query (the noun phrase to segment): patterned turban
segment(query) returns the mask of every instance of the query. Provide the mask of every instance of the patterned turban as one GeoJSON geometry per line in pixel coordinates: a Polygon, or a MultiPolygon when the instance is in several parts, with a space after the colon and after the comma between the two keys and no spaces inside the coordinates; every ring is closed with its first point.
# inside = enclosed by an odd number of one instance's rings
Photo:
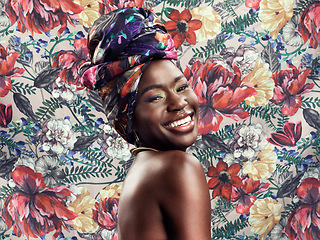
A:
{"type": "Polygon", "coordinates": [[[133,124],[133,112],[140,79],[144,70],[153,59],[168,59],[177,60],[177,54],[174,48],[174,43],[161,21],[151,10],[135,7],[130,7],[113,11],[97,19],[93,25],[88,37],[88,46],[91,62],[81,67],[82,79],[83,84],[88,88],[92,90],[98,90],[98,93],[101,98],[107,119],[121,136],[130,143],[136,144],[132,128],[133,124]]]}

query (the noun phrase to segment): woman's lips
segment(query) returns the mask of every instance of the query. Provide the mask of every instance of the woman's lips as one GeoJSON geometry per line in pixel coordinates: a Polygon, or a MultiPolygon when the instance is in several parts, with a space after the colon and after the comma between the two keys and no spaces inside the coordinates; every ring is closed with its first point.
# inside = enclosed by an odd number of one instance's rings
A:
{"type": "Polygon", "coordinates": [[[164,125],[165,128],[172,131],[184,133],[189,132],[194,128],[194,122],[193,117],[191,117],[190,115],[186,117],[185,118],[174,121],[164,125]]]}

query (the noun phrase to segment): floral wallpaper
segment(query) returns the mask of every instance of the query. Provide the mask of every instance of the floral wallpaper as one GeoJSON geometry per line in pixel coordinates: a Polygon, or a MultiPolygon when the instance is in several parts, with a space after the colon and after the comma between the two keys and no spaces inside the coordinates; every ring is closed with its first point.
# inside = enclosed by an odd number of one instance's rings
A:
{"type": "Polygon", "coordinates": [[[101,15],[118,8],[129,6],[141,6],[152,9],[164,23],[174,40],[181,68],[199,98],[200,108],[199,136],[195,144],[187,150],[202,162],[210,190],[212,207],[212,239],[259,239],[263,240],[308,239],[320,239],[320,121],[319,113],[320,101],[320,59],[319,55],[320,33],[320,2],[311,0],[120,0],[62,0],[58,1],[30,0],[0,0],[0,217],[0,239],[117,239],[117,210],[123,180],[133,159],[129,152],[131,146],[122,140],[105,120],[99,98],[95,92],[87,90],[82,86],[78,72],[79,67],[89,59],[86,47],[86,37],[92,22],[101,15]]]}

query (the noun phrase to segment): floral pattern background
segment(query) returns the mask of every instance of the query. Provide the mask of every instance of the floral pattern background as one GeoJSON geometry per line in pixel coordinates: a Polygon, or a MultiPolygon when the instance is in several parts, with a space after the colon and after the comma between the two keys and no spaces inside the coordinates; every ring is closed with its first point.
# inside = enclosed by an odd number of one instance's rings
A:
{"type": "Polygon", "coordinates": [[[89,59],[85,39],[92,22],[101,15],[120,7],[137,6],[152,8],[165,24],[173,38],[178,52],[180,66],[199,98],[200,104],[199,136],[196,143],[187,150],[196,156],[203,165],[212,197],[212,239],[283,239],[320,239],[320,119],[319,115],[320,67],[319,47],[320,41],[320,2],[311,0],[102,0],[65,0],[55,1],[33,0],[0,0],[0,216],[0,239],[117,239],[117,209],[123,180],[133,159],[129,152],[130,146],[120,138],[104,118],[97,93],[83,89],[78,72],[79,67],[89,59]]]}

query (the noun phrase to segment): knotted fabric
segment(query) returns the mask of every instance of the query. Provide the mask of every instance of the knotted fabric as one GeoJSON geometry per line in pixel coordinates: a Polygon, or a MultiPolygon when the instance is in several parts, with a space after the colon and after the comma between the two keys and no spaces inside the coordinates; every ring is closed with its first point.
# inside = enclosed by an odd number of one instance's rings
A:
{"type": "Polygon", "coordinates": [[[144,70],[153,59],[177,59],[177,54],[174,47],[174,43],[161,21],[151,10],[135,7],[130,7],[113,11],[97,19],[93,25],[88,37],[88,46],[91,62],[90,64],[86,64],[81,67],[82,79],[83,84],[88,88],[92,90],[97,90],[101,98],[107,119],[121,136],[130,143],[136,144],[132,128],[133,122],[133,112],[140,79],[144,70]]]}

